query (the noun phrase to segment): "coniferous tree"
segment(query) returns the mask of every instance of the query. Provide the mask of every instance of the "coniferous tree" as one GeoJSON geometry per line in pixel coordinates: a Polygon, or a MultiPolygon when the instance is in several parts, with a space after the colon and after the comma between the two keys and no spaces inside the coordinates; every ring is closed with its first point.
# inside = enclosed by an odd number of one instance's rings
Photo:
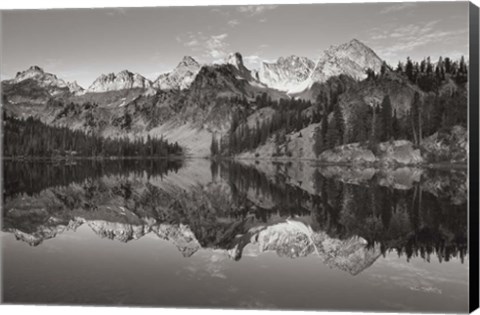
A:
{"type": "Polygon", "coordinates": [[[212,138],[210,150],[212,158],[213,157],[217,156],[219,153],[219,149],[217,140],[215,134],[212,134],[212,138]]]}
{"type": "Polygon", "coordinates": [[[181,155],[182,151],[178,144],[171,144],[164,140],[148,137],[146,143],[142,137],[132,140],[125,137],[121,138],[104,138],[95,134],[94,132],[87,132],[80,130],[71,130],[66,127],[49,126],[37,119],[30,117],[25,120],[12,117],[4,114],[4,149],[5,153],[12,157],[40,157],[44,158],[81,157],[96,157],[147,156],[145,155],[156,156],[181,155]],[[149,145],[152,149],[147,151],[149,145]]]}
{"type": "Polygon", "coordinates": [[[375,78],[375,73],[373,69],[369,68],[366,71],[367,76],[367,80],[374,80],[375,78]]]}
{"type": "Polygon", "coordinates": [[[333,120],[334,120],[336,125],[337,125],[339,135],[338,144],[339,145],[343,144],[344,130],[345,130],[344,125],[344,121],[343,114],[341,108],[341,107],[338,103],[337,106],[335,106],[333,113],[333,120]]]}
{"type": "Polygon", "coordinates": [[[378,105],[374,105],[372,109],[371,131],[369,139],[369,146],[371,150],[375,152],[379,143],[381,140],[383,136],[383,127],[380,109],[378,105]]]}
{"type": "Polygon", "coordinates": [[[393,124],[392,111],[392,107],[389,95],[385,95],[382,102],[381,107],[381,114],[382,132],[382,136],[381,141],[386,141],[390,139],[393,135],[393,124]]]}
{"type": "Polygon", "coordinates": [[[433,73],[433,65],[432,65],[430,57],[427,57],[426,66],[426,73],[429,75],[433,73]]]}
{"type": "Polygon", "coordinates": [[[421,139],[421,107],[421,103],[420,94],[417,92],[415,92],[413,101],[411,105],[410,116],[411,114],[410,119],[414,141],[414,143],[418,145],[420,143],[421,139]]]}
{"type": "Polygon", "coordinates": [[[452,66],[451,59],[448,57],[446,57],[445,60],[445,72],[449,74],[451,74],[451,64],[452,66]]]}
{"type": "Polygon", "coordinates": [[[386,62],[384,61],[383,60],[381,67],[381,76],[384,76],[388,69],[388,66],[386,62]]]}
{"type": "Polygon", "coordinates": [[[327,144],[328,120],[328,115],[324,115],[321,120],[321,122],[320,126],[316,128],[314,136],[315,136],[314,147],[314,152],[317,157],[327,148],[327,144]]]}
{"type": "Polygon", "coordinates": [[[455,80],[459,85],[468,81],[468,73],[467,66],[464,59],[464,56],[462,56],[460,60],[458,70],[455,76],[455,80]]]}
{"type": "Polygon", "coordinates": [[[398,73],[403,73],[404,69],[404,67],[401,61],[399,61],[397,65],[397,67],[395,71],[398,73]]]}
{"type": "Polygon", "coordinates": [[[396,111],[394,108],[392,122],[392,126],[393,138],[396,139],[400,139],[401,135],[401,128],[397,115],[396,111]]]}
{"type": "Polygon", "coordinates": [[[411,82],[414,82],[414,67],[412,62],[410,58],[411,57],[407,57],[407,60],[405,68],[405,72],[408,78],[411,82]]]}
{"type": "Polygon", "coordinates": [[[353,113],[352,113],[355,118],[351,123],[351,127],[346,129],[344,137],[344,143],[358,142],[362,143],[368,140],[369,136],[370,128],[370,114],[369,110],[370,110],[369,106],[363,103],[360,103],[353,107],[353,113]]]}
{"type": "Polygon", "coordinates": [[[427,60],[423,59],[420,64],[420,72],[423,73],[425,72],[426,66],[426,61],[427,60]]]}
{"type": "Polygon", "coordinates": [[[334,109],[331,121],[332,122],[328,124],[328,128],[326,138],[327,138],[326,143],[326,148],[332,148],[339,145],[343,144],[344,123],[343,119],[343,115],[338,104],[334,109]]]}

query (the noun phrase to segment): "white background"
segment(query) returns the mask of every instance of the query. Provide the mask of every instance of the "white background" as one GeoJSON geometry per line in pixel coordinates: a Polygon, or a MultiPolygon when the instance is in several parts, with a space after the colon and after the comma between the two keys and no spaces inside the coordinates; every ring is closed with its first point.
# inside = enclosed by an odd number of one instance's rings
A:
{"type": "MultiPolygon", "coordinates": [[[[2,0],[0,3],[0,10],[6,9],[63,8],[115,7],[169,6],[214,5],[234,5],[257,4],[277,4],[300,3],[346,3],[379,2],[381,1],[363,0],[326,0],[322,1],[316,0],[298,0],[294,1],[276,0],[199,0],[195,1],[191,0],[137,0],[133,1],[125,0],[73,0],[67,1],[63,0],[46,0],[42,1],[28,0],[2,0]]],[[[274,315],[278,314],[287,315],[295,315],[312,313],[313,312],[295,311],[262,311],[195,309],[172,309],[150,308],[104,307],[79,307],[57,306],[9,306],[1,305],[0,310],[1,314],[33,314],[40,315],[44,314],[55,315],[59,314],[78,315],[82,315],[86,313],[90,315],[108,314],[125,315],[135,314],[136,315],[170,314],[183,315],[195,314],[202,315],[212,314],[233,315],[274,315]]],[[[315,314],[325,315],[333,313],[323,312],[315,312],[315,314]]],[[[473,0],[472,2],[480,7],[480,0],[473,0]]],[[[343,315],[344,314],[355,314],[346,312],[336,312],[335,314],[343,315]]],[[[473,314],[480,315],[480,309],[473,314]]],[[[384,0],[380,2],[396,2],[394,1],[384,0]]]]}

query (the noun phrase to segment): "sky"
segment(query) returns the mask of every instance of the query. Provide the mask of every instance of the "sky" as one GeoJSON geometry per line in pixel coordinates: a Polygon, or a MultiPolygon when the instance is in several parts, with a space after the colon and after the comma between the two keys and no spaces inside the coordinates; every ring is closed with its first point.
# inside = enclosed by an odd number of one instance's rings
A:
{"type": "Polygon", "coordinates": [[[273,61],[281,56],[298,55],[317,60],[321,52],[333,45],[341,44],[356,38],[374,50],[379,56],[393,66],[408,56],[415,60],[420,60],[427,56],[436,61],[440,55],[456,58],[468,54],[468,2],[325,4],[277,5],[132,8],[32,10],[1,11],[1,80],[12,78],[19,72],[35,64],[67,81],[75,80],[86,89],[101,73],[119,72],[125,69],[139,73],[150,79],[155,79],[159,74],[170,71],[177,65],[183,56],[191,56],[201,63],[221,62],[228,52],[240,52],[248,68],[259,68],[262,61],[273,61]]]}

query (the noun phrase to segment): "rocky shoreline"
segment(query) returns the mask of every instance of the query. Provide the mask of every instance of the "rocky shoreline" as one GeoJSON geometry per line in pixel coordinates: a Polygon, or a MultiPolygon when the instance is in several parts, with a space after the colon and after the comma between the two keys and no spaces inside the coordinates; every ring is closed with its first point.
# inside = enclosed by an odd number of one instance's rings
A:
{"type": "Polygon", "coordinates": [[[270,160],[275,162],[310,161],[323,165],[347,166],[389,168],[404,166],[412,166],[431,167],[448,165],[450,167],[467,167],[468,161],[468,132],[462,126],[454,126],[451,131],[442,133],[438,132],[426,138],[417,146],[407,140],[393,140],[380,143],[373,148],[368,143],[352,143],[343,145],[324,151],[317,158],[313,151],[313,135],[304,130],[302,137],[302,132],[291,134],[287,143],[279,147],[271,141],[253,151],[241,153],[233,158],[237,160],[270,160]]]}

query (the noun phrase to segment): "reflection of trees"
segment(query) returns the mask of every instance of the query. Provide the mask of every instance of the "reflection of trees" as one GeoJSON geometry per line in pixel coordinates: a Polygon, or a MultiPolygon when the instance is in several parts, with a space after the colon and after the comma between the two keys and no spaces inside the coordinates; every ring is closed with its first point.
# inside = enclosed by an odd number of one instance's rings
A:
{"type": "Polygon", "coordinates": [[[379,185],[374,177],[361,185],[345,183],[322,175],[321,170],[315,170],[311,177],[314,190],[310,193],[292,184],[281,164],[276,175],[268,177],[256,168],[223,161],[211,164],[212,180],[209,184],[190,187],[188,192],[173,185],[167,189],[157,182],[157,178],[176,170],[181,166],[181,162],[124,160],[98,163],[90,161],[73,165],[32,167],[33,165],[12,163],[5,171],[5,181],[13,185],[5,185],[8,207],[21,208],[25,205],[25,211],[4,211],[4,228],[14,228],[33,235],[53,235],[59,225],[68,226],[74,218],[144,226],[151,219],[157,224],[185,225],[189,227],[201,246],[226,249],[243,248],[250,240],[252,228],[274,225],[290,217],[297,217],[316,232],[323,232],[332,238],[346,240],[358,236],[366,240],[369,246],[381,249],[383,253],[394,251],[407,257],[418,256],[428,260],[435,254],[441,262],[456,256],[463,259],[467,252],[467,214],[466,199],[461,197],[461,193],[452,191],[461,181],[453,176],[448,177],[443,172],[438,185],[431,172],[407,191],[379,185]],[[26,193],[28,206],[24,204],[19,193],[26,193]]]}
{"type": "Polygon", "coordinates": [[[117,160],[77,160],[72,162],[58,161],[19,161],[21,162],[3,160],[4,197],[8,197],[19,193],[24,193],[31,195],[39,192],[49,187],[62,186],[66,186],[71,183],[77,182],[82,182],[87,179],[95,179],[103,176],[114,175],[143,175],[144,171],[149,176],[159,176],[168,174],[171,171],[177,172],[184,162],[180,160],[150,159],[121,159],[117,160]]]}
{"type": "MultiPolygon", "coordinates": [[[[409,190],[400,190],[378,185],[373,179],[361,185],[348,184],[323,177],[318,169],[311,175],[315,194],[309,194],[297,187],[287,184],[286,178],[277,175],[273,181],[255,168],[234,164],[228,166],[229,177],[238,191],[243,192],[249,189],[259,190],[263,194],[269,195],[276,203],[274,210],[265,216],[275,213],[289,216],[310,214],[312,229],[325,231],[332,237],[348,238],[354,236],[360,236],[367,240],[370,247],[378,243],[383,253],[394,250],[400,255],[404,255],[409,259],[415,255],[429,260],[432,255],[436,255],[440,261],[447,261],[452,257],[464,258],[467,253],[467,203],[452,204],[451,196],[453,192],[448,192],[448,187],[442,187],[442,193],[436,196],[430,191],[424,191],[420,182],[409,190]]],[[[445,180],[445,173],[440,180],[445,180]]]]}
{"type": "Polygon", "coordinates": [[[244,200],[248,200],[246,195],[249,190],[254,192],[256,195],[267,196],[276,203],[275,209],[269,211],[256,207],[256,211],[257,218],[262,217],[268,218],[272,213],[285,217],[297,215],[309,215],[308,204],[312,201],[312,196],[298,187],[294,187],[286,184],[283,175],[278,174],[273,181],[268,179],[264,174],[251,167],[246,167],[236,163],[225,162],[221,164],[221,175],[229,182],[233,197],[235,201],[244,200]],[[266,211],[269,213],[264,213],[266,211]]]}

